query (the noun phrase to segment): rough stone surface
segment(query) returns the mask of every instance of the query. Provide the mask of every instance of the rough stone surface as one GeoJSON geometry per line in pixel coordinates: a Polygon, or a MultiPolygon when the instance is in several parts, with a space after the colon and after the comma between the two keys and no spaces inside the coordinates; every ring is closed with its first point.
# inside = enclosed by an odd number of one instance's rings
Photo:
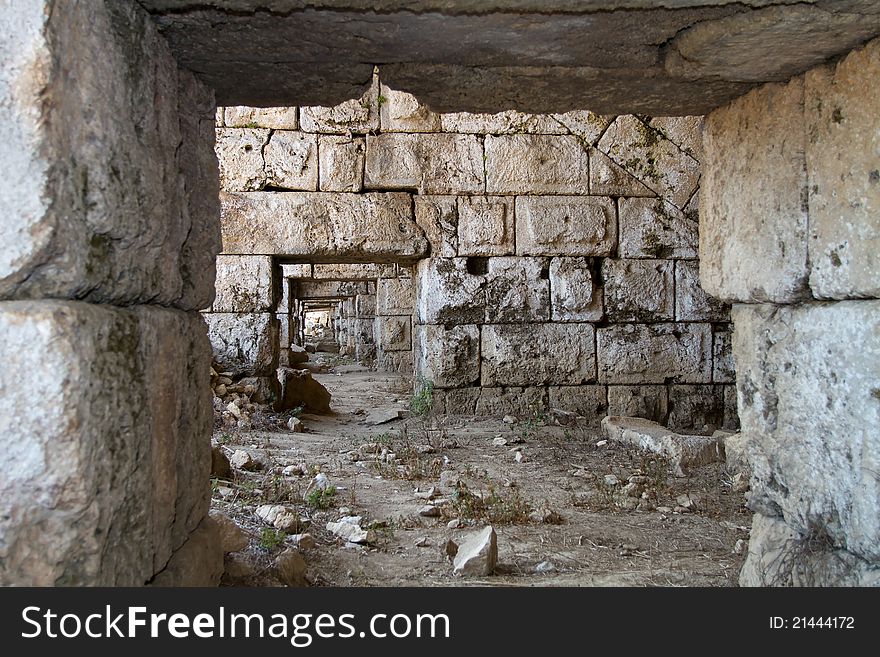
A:
{"type": "MultiPolygon", "coordinates": [[[[619,201],[619,217],[620,241],[618,255],[624,258],[674,258],[693,259],[697,257],[699,236],[697,217],[688,212],[684,212],[661,199],[623,198],[619,201]]],[[[712,258],[713,254],[709,253],[707,257],[712,258]]]]}
{"type": "MultiPolygon", "coordinates": [[[[525,387],[509,386],[507,387],[485,387],[477,389],[463,389],[467,390],[477,390],[479,393],[473,413],[479,416],[496,416],[500,417],[508,415],[526,416],[547,408],[547,396],[545,387],[525,387]]],[[[452,413],[460,413],[451,400],[451,393],[447,399],[447,409],[452,413]]]]}
{"type": "Polygon", "coordinates": [[[556,136],[517,134],[500,136],[489,135],[485,139],[486,171],[486,191],[491,194],[510,194],[523,193],[546,194],[589,194],[589,159],[587,150],[577,137],[569,135],[556,136]]]}
{"type": "Polygon", "coordinates": [[[646,385],[636,386],[617,385],[608,387],[608,415],[617,416],[643,418],[662,424],[666,422],[668,414],[668,391],[666,386],[658,385],[646,385]]]}
{"type": "Polygon", "coordinates": [[[262,152],[269,136],[269,130],[261,129],[230,129],[218,128],[216,132],[216,151],[219,163],[221,189],[232,191],[253,191],[261,189],[266,183],[265,159],[262,152]]]}
{"type": "Polygon", "coordinates": [[[247,535],[225,514],[221,512],[212,510],[209,515],[216,525],[218,534],[220,539],[220,547],[224,553],[235,552],[245,549],[249,543],[247,535]]]}
{"type": "Polygon", "coordinates": [[[807,297],[807,232],[808,228],[803,79],[797,78],[786,85],[774,84],[762,87],[712,113],[707,119],[704,133],[706,154],[700,194],[701,222],[700,230],[701,284],[709,294],[725,301],[792,303],[807,297]]]}
{"type": "Polygon", "coordinates": [[[713,369],[712,380],[716,383],[733,383],[735,380],[735,367],[732,354],[731,343],[731,331],[715,329],[713,333],[713,369]]]}
{"type": "Polygon", "coordinates": [[[880,298],[880,132],[880,90],[875,83],[880,75],[880,40],[875,40],[865,47],[850,54],[835,67],[823,67],[807,72],[805,80],[805,100],[807,129],[806,156],[809,185],[809,239],[810,285],[813,295],[818,298],[880,298]]]}
{"type": "Polygon", "coordinates": [[[227,127],[246,128],[251,127],[284,130],[296,130],[298,126],[298,113],[296,107],[270,107],[266,108],[242,106],[230,106],[223,109],[223,124],[227,127]]]}
{"type": "Polygon", "coordinates": [[[410,197],[405,194],[350,194],[293,192],[281,194],[261,192],[246,194],[221,194],[223,244],[225,253],[308,256],[314,259],[413,260],[426,253],[427,242],[413,219],[410,197]]]}
{"type": "Polygon", "coordinates": [[[626,260],[606,259],[602,266],[602,277],[605,283],[604,291],[608,317],[612,322],[656,322],[674,319],[675,293],[672,261],[664,260],[626,260]]]}
{"type": "Polygon", "coordinates": [[[799,534],[826,533],[833,545],[875,563],[880,559],[880,483],[877,478],[880,434],[875,431],[880,422],[880,337],[877,330],[879,301],[846,301],[837,303],[790,307],[736,305],[733,312],[734,325],[733,350],[736,362],[740,420],[747,441],[752,469],[750,508],[770,516],[784,516],[785,522],[799,534]]]}
{"type": "Polygon", "coordinates": [[[539,115],[529,114],[512,110],[508,110],[489,114],[471,113],[445,113],[440,116],[443,130],[447,132],[481,134],[526,134],[530,133],[551,134],[567,134],[567,128],[560,122],[550,115],[539,115]]]}
{"type": "Polygon", "coordinates": [[[217,259],[216,297],[211,307],[212,312],[268,312],[274,309],[274,301],[271,282],[271,258],[264,256],[231,256],[219,255],[217,259]]]}
{"type": "Polygon", "coordinates": [[[657,194],[633,175],[602,152],[593,148],[590,152],[590,190],[593,195],[600,195],[626,197],[653,197],[657,194]]]}
{"type": "Polygon", "coordinates": [[[513,255],[515,250],[514,228],[514,202],[512,198],[505,197],[462,196],[457,199],[457,214],[458,256],[498,256],[513,255]]]}
{"type": "Polygon", "coordinates": [[[328,133],[354,133],[363,134],[378,130],[379,126],[378,95],[378,79],[373,77],[371,87],[358,99],[339,99],[343,102],[320,106],[300,107],[300,125],[302,130],[307,132],[328,133]]]}
{"type": "Polygon", "coordinates": [[[468,536],[459,546],[458,551],[453,562],[455,574],[463,576],[484,576],[491,575],[495,569],[498,551],[496,531],[490,525],[481,530],[468,536]]]}
{"type": "Polygon", "coordinates": [[[281,394],[277,410],[281,411],[302,407],[314,413],[325,414],[331,413],[330,401],[332,396],[321,384],[313,379],[311,373],[307,370],[298,370],[290,368],[279,368],[278,378],[281,383],[281,394]]]}
{"type": "Polygon", "coordinates": [[[382,131],[391,132],[407,132],[411,133],[426,132],[439,132],[441,128],[441,117],[419,102],[417,98],[408,93],[394,90],[382,84],[380,90],[380,123],[382,131]]]}
{"type": "Polygon", "coordinates": [[[224,570],[224,556],[219,529],[211,518],[205,517],[197,529],[189,536],[184,544],[174,552],[164,569],[149,582],[152,586],[165,587],[216,587],[219,583],[224,570]]]}
{"type": "Polygon", "coordinates": [[[386,133],[375,136],[368,134],[364,186],[369,189],[413,189],[426,194],[482,193],[484,189],[484,166],[482,145],[476,137],[470,135],[386,133]]]}
{"type": "Polygon", "coordinates": [[[431,255],[435,257],[455,257],[458,252],[458,221],[457,196],[439,196],[417,195],[414,199],[415,217],[416,223],[424,232],[429,242],[431,255]]]}
{"type": "Polygon", "coordinates": [[[710,326],[702,324],[624,324],[597,329],[598,369],[599,382],[627,384],[662,383],[673,381],[681,383],[708,383],[711,379],[712,340],[710,326]]]}
{"type": "Polygon", "coordinates": [[[319,172],[320,190],[327,192],[358,192],[362,191],[366,145],[364,138],[332,135],[322,135],[318,137],[319,157],[319,172]]]}
{"type": "Polygon", "coordinates": [[[684,208],[697,188],[700,174],[700,163],[682,151],[662,134],[639,118],[631,115],[616,117],[596,146],[621,167],[639,180],[657,194],[679,208],[684,208]]]}
{"type": "Polygon", "coordinates": [[[276,575],[281,582],[287,586],[292,587],[301,587],[307,585],[306,575],[307,567],[307,563],[298,550],[288,548],[276,557],[273,563],[273,568],[276,575]]]}
{"type": "Polygon", "coordinates": [[[384,278],[377,281],[376,294],[376,312],[380,315],[405,315],[413,313],[414,303],[414,284],[412,278],[384,278]]]}
{"type": "Polygon", "coordinates": [[[411,326],[411,315],[404,316],[380,316],[375,319],[377,340],[379,347],[385,351],[406,351],[412,349],[411,326]]]}
{"type": "Polygon", "coordinates": [[[316,135],[292,131],[274,131],[263,149],[263,155],[265,162],[266,184],[280,189],[313,191],[317,189],[318,181],[318,141],[316,135]]]}
{"type": "Polygon", "coordinates": [[[675,263],[675,318],[679,321],[701,321],[724,322],[729,321],[729,306],[710,296],[704,291],[699,282],[699,263],[695,261],[685,261],[681,260],[675,263]]]}
{"type": "Polygon", "coordinates": [[[612,254],[616,242],[616,210],[612,199],[600,197],[560,196],[529,197],[520,195],[516,199],[516,215],[517,255],[546,255],[595,256],[612,254]]]}
{"type": "MultiPolygon", "coordinates": [[[[373,280],[377,278],[395,277],[396,273],[393,265],[374,263],[365,263],[363,264],[317,264],[313,266],[313,278],[317,280],[352,281],[373,280]]],[[[356,293],[352,287],[353,293],[367,294],[369,290],[359,286],[356,293]]]]}
{"type": "Polygon", "coordinates": [[[213,156],[214,112],[212,96],[187,73],[178,71],[173,55],[147,14],[134,3],[101,3],[97,6],[69,2],[50,10],[42,1],[2,8],[2,22],[9,27],[0,42],[0,58],[4,62],[0,98],[4,111],[0,132],[7,156],[0,165],[0,231],[5,237],[0,263],[0,299],[55,297],[125,305],[148,303],[192,309],[208,306],[212,298],[213,257],[219,250],[216,222],[216,161],[213,156]]]}
{"type": "Polygon", "coordinates": [[[538,385],[552,383],[559,385],[577,385],[595,380],[594,326],[587,324],[543,324],[531,326],[510,324],[506,325],[484,325],[481,334],[481,353],[482,357],[481,380],[483,386],[504,385],[538,385]]]}
{"type": "Polygon", "coordinates": [[[602,288],[597,286],[594,279],[592,260],[585,258],[561,257],[550,260],[549,275],[551,298],[551,315],[553,321],[597,321],[603,318],[603,299],[602,288]]]}
{"type": "Polygon", "coordinates": [[[415,367],[416,374],[433,383],[435,388],[448,388],[472,385],[480,380],[480,328],[472,324],[448,327],[434,325],[415,326],[415,367]]]}
{"type": "Polygon", "coordinates": [[[231,372],[236,375],[246,375],[267,376],[273,373],[277,365],[275,360],[274,347],[278,338],[278,321],[272,313],[205,313],[203,316],[208,326],[208,335],[213,349],[214,359],[221,370],[231,372]]]}
{"type": "Polygon", "coordinates": [[[417,267],[416,278],[416,297],[418,322],[425,324],[472,324],[484,322],[485,313],[485,290],[486,280],[484,275],[472,274],[468,271],[466,258],[432,258],[420,261],[417,267]]]}
{"type": "Polygon", "coordinates": [[[693,430],[703,432],[724,428],[724,386],[714,385],[670,385],[669,390],[669,412],[666,424],[669,428],[678,431],[689,431],[693,430]]]}
{"type": "Polygon", "coordinates": [[[584,385],[582,386],[550,386],[548,389],[549,405],[551,409],[560,409],[586,417],[591,426],[596,426],[599,422],[608,412],[608,403],[606,386],[584,385]]]}
{"type": "Polygon", "coordinates": [[[210,350],[199,315],[150,307],[122,309],[76,302],[0,302],[0,356],[5,366],[0,371],[0,393],[5,405],[0,421],[7,462],[0,485],[0,581],[5,585],[142,585],[164,568],[173,552],[181,547],[207,514],[209,497],[211,408],[210,390],[206,383],[210,366],[210,350]]]}
{"type": "Polygon", "coordinates": [[[510,257],[489,258],[486,279],[486,313],[485,322],[490,323],[515,323],[548,321],[550,316],[549,278],[547,261],[542,258],[510,257]]]}

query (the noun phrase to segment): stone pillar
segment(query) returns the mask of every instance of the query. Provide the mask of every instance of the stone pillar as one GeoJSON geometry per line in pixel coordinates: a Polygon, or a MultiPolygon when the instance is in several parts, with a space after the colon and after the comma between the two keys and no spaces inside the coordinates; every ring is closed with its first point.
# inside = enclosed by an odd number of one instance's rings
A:
{"type": "Polygon", "coordinates": [[[880,310],[880,90],[880,40],[875,40],[834,65],[819,67],[784,84],[767,84],[708,116],[705,133],[706,158],[701,197],[701,282],[710,294],[735,303],[733,344],[739,414],[752,472],[749,505],[755,514],[748,556],[739,580],[744,585],[863,585],[880,583],[880,310]]]}
{"type": "Polygon", "coordinates": [[[5,157],[0,160],[0,233],[5,238],[0,263],[0,394],[0,441],[8,460],[0,475],[0,585],[75,585],[212,584],[219,579],[223,560],[208,512],[212,414],[209,384],[210,347],[199,311],[213,301],[214,259],[220,247],[217,164],[213,151],[214,98],[190,73],[178,69],[169,49],[144,10],[132,1],[56,2],[35,0],[0,5],[0,24],[11,27],[0,36],[0,130],[5,157]]]}

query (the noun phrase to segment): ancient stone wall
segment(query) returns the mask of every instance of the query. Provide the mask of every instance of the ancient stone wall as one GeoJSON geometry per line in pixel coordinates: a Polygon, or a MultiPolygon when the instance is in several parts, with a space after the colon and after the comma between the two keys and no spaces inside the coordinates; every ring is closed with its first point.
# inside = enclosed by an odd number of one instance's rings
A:
{"type": "Polygon", "coordinates": [[[43,2],[34,0],[0,5],[0,137],[5,146],[0,163],[0,232],[4,240],[0,264],[0,394],[0,436],[9,459],[0,476],[0,585],[78,585],[213,584],[223,564],[208,518],[211,414],[210,392],[205,383],[210,364],[210,346],[198,311],[213,299],[214,259],[219,248],[217,167],[213,149],[214,95],[178,66],[147,14],[134,2],[43,2]]]}
{"type": "Polygon", "coordinates": [[[880,90],[875,83],[880,75],[880,41],[876,40],[837,63],[812,70],[784,84],[767,85],[712,113],[707,120],[705,173],[702,190],[701,279],[708,293],[735,303],[733,352],[737,374],[737,392],[743,439],[752,472],[749,505],[756,513],[741,584],[876,585],[880,579],[880,466],[880,219],[880,90]]]}
{"type": "MultiPolygon", "coordinates": [[[[535,406],[562,408],[598,420],[606,414],[641,415],[682,428],[736,426],[728,308],[708,297],[698,284],[698,191],[702,154],[700,117],[664,118],[595,115],[585,110],[553,115],[433,113],[410,95],[392,90],[377,80],[363,97],[332,108],[221,108],[218,112],[217,145],[221,174],[224,259],[262,264],[267,256],[313,264],[298,284],[305,284],[329,263],[348,263],[350,277],[375,281],[375,309],[366,315],[353,298],[340,305],[339,327],[345,343],[372,319],[372,338],[380,367],[408,371],[433,384],[436,410],[465,413],[523,413],[535,406]]],[[[242,330],[233,348],[215,339],[215,352],[248,353],[252,371],[268,372],[273,364],[262,347],[275,341],[268,305],[253,304],[246,293],[234,311],[242,330]]],[[[354,337],[352,351],[369,339],[354,337]]]]}

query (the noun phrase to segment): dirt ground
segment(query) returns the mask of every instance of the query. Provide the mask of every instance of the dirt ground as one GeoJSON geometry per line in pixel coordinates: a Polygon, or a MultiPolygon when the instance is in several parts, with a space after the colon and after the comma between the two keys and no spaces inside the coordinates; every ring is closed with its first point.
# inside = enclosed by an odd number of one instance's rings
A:
{"type": "MultiPolygon", "coordinates": [[[[278,585],[271,566],[276,555],[290,545],[291,539],[265,525],[254,513],[259,504],[276,503],[296,508],[316,545],[301,551],[307,565],[306,579],[311,585],[360,586],[734,586],[742,562],[750,518],[741,489],[735,491],[722,463],[701,467],[683,478],[675,478],[663,459],[607,442],[598,427],[555,425],[573,419],[535,411],[530,417],[482,418],[455,416],[414,416],[374,426],[364,424],[367,414],[377,409],[409,407],[412,383],[394,374],[372,372],[356,365],[344,365],[314,376],[332,393],[335,416],[300,415],[306,430],[241,431],[217,428],[213,440],[227,455],[243,448],[260,464],[255,472],[236,469],[228,480],[214,480],[212,508],[228,515],[249,535],[249,548],[226,559],[236,561],[223,583],[233,585],[278,585]],[[491,523],[498,534],[498,566],[494,575],[476,580],[454,576],[443,546],[491,523]],[[375,530],[373,545],[347,544],[325,528],[344,515],[362,515],[362,527],[375,530]],[[324,472],[336,492],[306,501],[302,497],[316,472],[324,472]],[[420,516],[433,486],[439,517],[420,516]],[[306,473],[286,477],[281,471],[292,464],[306,473]]],[[[281,425],[287,418],[270,416],[281,425]]]]}

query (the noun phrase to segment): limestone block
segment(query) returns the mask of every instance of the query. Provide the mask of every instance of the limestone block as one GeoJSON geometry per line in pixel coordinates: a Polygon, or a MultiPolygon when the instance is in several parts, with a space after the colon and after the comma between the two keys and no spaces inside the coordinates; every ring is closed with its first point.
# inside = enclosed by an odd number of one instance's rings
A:
{"type": "Polygon", "coordinates": [[[787,524],[804,536],[816,531],[825,532],[834,545],[875,563],[880,557],[880,481],[875,474],[880,470],[880,383],[880,334],[877,329],[880,301],[845,301],[794,307],[735,305],[732,313],[734,321],[733,350],[736,363],[739,415],[752,466],[750,506],[754,511],[783,515],[787,524]]]}
{"type": "Polygon", "coordinates": [[[217,108],[223,111],[223,126],[238,128],[262,128],[282,130],[298,130],[297,107],[273,107],[263,108],[243,106],[230,106],[225,108],[217,108]]]}
{"type": "Polygon", "coordinates": [[[732,352],[731,339],[731,331],[716,328],[713,333],[713,373],[712,380],[716,383],[731,383],[735,382],[735,370],[732,352]]]}
{"type": "Polygon", "coordinates": [[[597,329],[598,367],[599,383],[637,384],[674,382],[683,383],[707,383],[711,381],[712,353],[711,326],[704,324],[626,324],[597,329]]]}
{"type": "MultiPolygon", "coordinates": [[[[528,417],[547,408],[547,393],[545,387],[488,387],[476,388],[480,393],[473,412],[478,416],[500,416],[511,415],[523,417],[528,417]]],[[[447,399],[447,412],[454,407],[452,404],[455,398],[451,393],[447,399]]]]}
{"type": "Polygon", "coordinates": [[[453,196],[434,196],[421,194],[414,196],[414,207],[416,223],[424,232],[429,242],[431,254],[435,257],[455,257],[458,253],[458,220],[457,197],[453,196]]]}
{"type": "MultiPolygon", "coordinates": [[[[361,264],[313,264],[312,277],[317,280],[360,281],[373,281],[381,277],[394,276],[396,272],[393,265],[374,263],[365,263],[361,264]]],[[[354,293],[368,293],[368,287],[358,286],[349,288],[354,293]]]]}
{"type": "Polygon", "coordinates": [[[713,112],[707,118],[704,133],[705,154],[700,199],[702,217],[700,231],[701,284],[709,294],[726,301],[790,303],[807,297],[807,231],[808,225],[803,92],[803,78],[796,78],[787,84],[767,84],[713,112]]]}
{"type": "Polygon", "coordinates": [[[379,129],[379,110],[378,103],[379,87],[378,78],[374,76],[372,85],[360,99],[350,99],[332,107],[309,106],[300,108],[300,126],[303,131],[330,134],[348,134],[352,133],[365,134],[379,129]]]}
{"type": "Polygon", "coordinates": [[[469,273],[467,258],[432,258],[419,261],[416,274],[416,303],[418,322],[425,324],[444,324],[451,325],[480,323],[484,321],[486,302],[485,290],[486,280],[484,275],[469,273]]]}
{"type": "Polygon", "coordinates": [[[406,351],[412,349],[411,328],[411,316],[380,316],[375,318],[375,323],[377,328],[378,340],[378,347],[384,351],[406,351]]]}
{"type": "Polygon", "coordinates": [[[590,186],[591,194],[598,195],[629,197],[655,197],[657,194],[602,152],[596,149],[590,149],[590,186]]]}
{"type": "Polygon", "coordinates": [[[415,300],[414,291],[414,284],[412,278],[391,278],[377,280],[376,306],[378,315],[409,315],[413,313],[415,300]]]}
{"type": "Polygon", "coordinates": [[[649,122],[650,126],[655,129],[698,162],[702,162],[703,158],[702,133],[704,121],[704,116],[681,116],[675,117],[669,116],[667,117],[652,117],[649,122]]]}
{"type": "Polygon", "coordinates": [[[669,390],[669,413],[666,424],[671,429],[678,431],[691,431],[708,432],[723,428],[725,407],[724,396],[724,387],[719,385],[670,385],[669,390]]]}
{"type": "Polygon", "coordinates": [[[482,193],[484,189],[484,172],[483,151],[481,143],[474,135],[385,133],[378,135],[368,135],[366,142],[367,147],[364,186],[369,189],[413,189],[422,194],[482,193]]]}
{"type": "Polygon", "coordinates": [[[266,180],[267,185],[284,189],[312,191],[317,190],[318,174],[318,144],[316,135],[293,131],[274,131],[264,149],[266,180]]]}
{"type": "Polygon", "coordinates": [[[3,585],[140,586],[161,569],[208,513],[212,412],[207,376],[211,358],[203,323],[197,314],[140,305],[126,309],[64,301],[0,302],[0,357],[5,366],[0,371],[0,393],[5,403],[0,418],[0,429],[8,462],[0,479],[0,581],[3,585]]]}
{"type": "Polygon", "coordinates": [[[549,279],[547,261],[542,258],[510,257],[498,257],[488,259],[488,269],[486,277],[486,323],[516,323],[549,321],[550,317],[549,279]]]}
{"type": "Polygon", "coordinates": [[[480,328],[475,325],[464,325],[445,327],[441,325],[421,325],[414,327],[415,367],[416,375],[432,382],[435,388],[443,388],[466,387],[477,383],[480,377],[480,328]]]}
{"type": "Polygon", "coordinates": [[[559,409],[577,414],[586,418],[590,426],[597,426],[601,420],[608,412],[608,404],[606,387],[598,385],[585,385],[581,386],[548,386],[549,409],[559,409]]]}
{"type": "Polygon", "coordinates": [[[602,289],[596,285],[593,277],[591,260],[586,258],[560,257],[550,260],[549,273],[551,300],[551,313],[553,321],[600,321],[603,316],[603,300],[602,289]]]}
{"type": "Polygon", "coordinates": [[[355,300],[355,309],[358,318],[371,318],[376,315],[377,303],[377,296],[374,294],[365,294],[361,295],[358,295],[355,300]]]}
{"type": "Polygon", "coordinates": [[[217,261],[216,298],[211,308],[212,312],[269,312],[274,306],[271,272],[272,268],[271,258],[267,256],[233,256],[219,255],[217,261]]]}
{"type": "Polygon", "coordinates": [[[668,391],[666,385],[639,385],[635,386],[619,385],[608,386],[608,415],[615,416],[644,418],[661,424],[665,424],[669,409],[668,398],[668,391]]]}
{"type": "Polygon", "coordinates": [[[586,110],[575,110],[564,113],[552,115],[554,119],[563,125],[570,133],[579,137],[589,145],[594,146],[603,133],[614,119],[614,116],[606,116],[598,115],[586,110]]]}
{"type": "Polygon", "coordinates": [[[224,251],[230,254],[278,254],[330,259],[381,260],[385,259],[414,260],[426,253],[427,242],[413,219],[410,195],[399,193],[350,194],[293,192],[283,193],[260,192],[245,194],[221,194],[221,223],[224,251]]]}
{"type": "Polygon", "coordinates": [[[699,276],[699,262],[679,260],[675,266],[675,316],[678,321],[701,321],[724,322],[729,321],[729,306],[707,294],[700,285],[699,276]]]}
{"type": "Polygon", "coordinates": [[[596,147],[663,198],[679,208],[684,208],[697,188],[700,176],[700,164],[659,132],[633,115],[624,115],[617,118],[604,133],[596,147]]]}
{"type": "Polygon", "coordinates": [[[458,256],[498,256],[513,255],[515,251],[515,239],[514,200],[508,197],[474,196],[462,196],[457,199],[457,212],[458,256]]]}
{"type": "Polygon", "coordinates": [[[227,191],[253,191],[261,189],[266,183],[266,175],[263,149],[269,137],[269,131],[264,129],[218,128],[216,132],[216,152],[219,164],[221,188],[227,191]]]}
{"type": "Polygon", "coordinates": [[[517,134],[498,136],[487,136],[485,140],[486,168],[486,191],[491,194],[589,194],[589,159],[587,150],[577,137],[570,135],[557,135],[553,136],[517,134]]]}
{"type": "Polygon", "coordinates": [[[409,133],[428,132],[439,132],[441,128],[441,117],[420,103],[416,97],[408,93],[394,90],[382,84],[380,90],[379,102],[381,131],[386,132],[405,132],[409,133]]]}
{"type": "Polygon", "coordinates": [[[318,140],[320,180],[320,190],[328,192],[360,192],[363,186],[364,164],[366,147],[364,138],[332,135],[319,135],[318,140]]]}
{"type": "Polygon", "coordinates": [[[602,266],[602,276],[605,283],[605,302],[609,320],[619,322],[654,322],[674,319],[675,292],[672,261],[664,260],[627,260],[605,259],[602,266]]]}
{"type": "Polygon", "coordinates": [[[377,354],[377,363],[378,369],[385,371],[397,372],[405,375],[409,375],[413,373],[413,351],[391,352],[386,353],[379,351],[377,354]]]}
{"type": "MultiPolygon", "coordinates": [[[[620,241],[618,253],[622,258],[679,258],[696,259],[699,242],[698,231],[698,222],[696,214],[682,211],[661,199],[633,198],[620,198],[619,205],[620,241]]],[[[711,253],[705,257],[713,257],[711,253]]]]}
{"type": "Polygon", "coordinates": [[[214,359],[220,370],[231,372],[235,375],[244,375],[267,376],[272,374],[277,366],[277,355],[275,349],[278,342],[279,323],[272,313],[225,313],[207,313],[203,315],[208,326],[208,335],[213,349],[214,359]]]}
{"type": "Polygon", "coordinates": [[[447,113],[440,115],[443,132],[497,135],[502,134],[568,134],[566,127],[549,115],[541,115],[529,114],[512,110],[492,114],[456,113],[447,113]]]}
{"type": "Polygon", "coordinates": [[[156,574],[150,583],[151,586],[164,587],[217,587],[224,572],[224,556],[220,530],[218,524],[211,517],[206,517],[195,531],[189,536],[184,544],[176,550],[162,571],[156,574]]]}
{"type": "Polygon", "coordinates": [[[277,378],[281,385],[281,393],[276,407],[277,411],[289,410],[301,407],[311,412],[321,414],[331,414],[331,395],[322,384],[313,379],[311,372],[307,369],[279,368],[277,372],[277,378]]]}
{"type": "Polygon", "coordinates": [[[740,427],[738,412],[737,394],[735,385],[724,385],[724,430],[738,431],[740,427]]]}
{"type": "MultiPolygon", "coordinates": [[[[307,280],[296,283],[296,292],[297,298],[301,300],[312,299],[349,297],[359,294],[369,294],[369,288],[367,283],[362,281],[352,281],[326,280],[314,281],[307,280]]],[[[353,307],[350,314],[354,314],[353,307]]]]}
{"type": "Polygon", "coordinates": [[[0,232],[4,241],[0,256],[0,298],[76,298],[98,303],[129,305],[145,302],[191,309],[210,305],[214,273],[210,263],[219,248],[216,232],[216,163],[212,151],[215,112],[212,94],[187,72],[178,71],[174,57],[149,15],[135,3],[63,4],[57,7],[37,1],[3,5],[3,23],[8,28],[0,42],[0,104],[4,109],[0,124],[0,139],[6,155],[0,162],[0,232]]]}
{"type": "Polygon", "coordinates": [[[578,385],[595,380],[594,326],[587,324],[551,324],[525,325],[483,325],[481,336],[481,383],[485,386],[510,385],[517,386],[540,385],[550,383],[558,385],[578,385]]]}
{"type": "Polygon", "coordinates": [[[613,199],[602,197],[554,196],[517,196],[516,201],[516,212],[517,255],[552,255],[589,256],[612,255],[616,242],[616,210],[613,199]]]}
{"type": "Polygon", "coordinates": [[[837,65],[812,69],[805,76],[805,116],[807,123],[806,159],[809,185],[809,242],[810,286],[815,298],[880,298],[880,140],[880,90],[875,83],[880,73],[880,42],[876,39],[863,48],[852,52],[837,65]]]}
{"type": "Polygon", "coordinates": [[[282,277],[286,279],[307,278],[312,278],[312,265],[308,264],[282,264],[281,267],[282,273],[282,277]]]}

